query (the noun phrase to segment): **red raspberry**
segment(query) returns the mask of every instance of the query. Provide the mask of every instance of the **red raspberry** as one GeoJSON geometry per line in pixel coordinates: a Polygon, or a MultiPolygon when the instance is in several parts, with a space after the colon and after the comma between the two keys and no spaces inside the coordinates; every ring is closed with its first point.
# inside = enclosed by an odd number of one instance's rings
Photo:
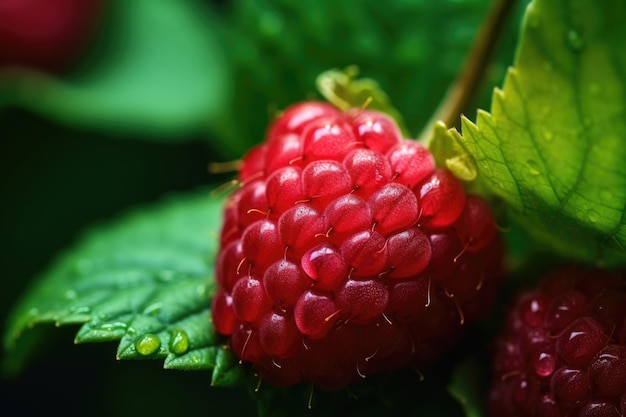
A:
{"type": "Polygon", "coordinates": [[[495,417],[531,416],[544,417],[616,417],[626,415],[626,287],[620,276],[603,270],[572,267],[560,269],[548,275],[537,289],[520,294],[506,322],[505,329],[498,339],[494,367],[493,383],[490,394],[490,412],[495,417]]]}
{"type": "Polygon", "coordinates": [[[86,46],[103,16],[105,0],[48,0],[44,1],[34,0],[0,0],[0,68],[15,66],[24,66],[51,72],[59,72],[67,69],[79,56],[86,46]]]}
{"type": "Polygon", "coordinates": [[[462,184],[448,170],[436,169],[432,155],[418,142],[403,139],[395,122],[382,112],[355,110],[342,112],[326,103],[304,102],[287,109],[270,127],[266,141],[246,155],[240,175],[242,187],[227,200],[216,272],[219,286],[212,308],[216,330],[229,338],[232,349],[241,360],[253,363],[258,373],[273,384],[286,385],[305,380],[329,389],[338,388],[367,375],[408,365],[425,366],[460,338],[464,326],[482,317],[488,311],[501,275],[502,246],[489,208],[478,196],[466,196],[462,184]]]}

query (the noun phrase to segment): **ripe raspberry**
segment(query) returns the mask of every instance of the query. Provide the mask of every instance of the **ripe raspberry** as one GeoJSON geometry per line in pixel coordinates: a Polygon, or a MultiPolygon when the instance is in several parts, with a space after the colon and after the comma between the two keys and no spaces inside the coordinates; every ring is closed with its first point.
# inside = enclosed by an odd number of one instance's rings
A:
{"type": "Polygon", "coordinates": [[[588,270],[576,267],[568,267],[556,271],[545,277],[538,289],[520,294],[507,320],[504,332],[498,339],[490,401],[490,409],[492,416],[583,417],[616,417],[626,415],[626,288],[620,276],[603,270],[588,270]]]}
{"type": "Polygon", "coordinates": [[[273,384],[288,385],[304,380],[329,389],[338,388],[367,375],[408,365],[425,366],[460,338],[464,325],[482,317],[488,310],[501,275],[502,246],[489,208],[479,197],[465,194],[462,184],[447,170],[436,169],[432,155],[418,142],[403,139],[394,121],[381,112],[357,110],[342,112],[326,103],[306,102],[289,107],[270,127],[266,141],[246,155],[240,174],[241,187],[227,200],[216,272],[219,286],[212,305],[213,318],[217,331],[228,337],[233,351],[241,360],[253,363],[258,373],[273,384]]]}
{"type": "Polygon", "coordinates": [[[60,72],[68,69],[80,56],[100,23],[106,2],[102,0],[49,0],[45,1],[33,0],[24,0],[12,1],[0,1],[0,68],[20,66],[51,72],[60,72]]]}

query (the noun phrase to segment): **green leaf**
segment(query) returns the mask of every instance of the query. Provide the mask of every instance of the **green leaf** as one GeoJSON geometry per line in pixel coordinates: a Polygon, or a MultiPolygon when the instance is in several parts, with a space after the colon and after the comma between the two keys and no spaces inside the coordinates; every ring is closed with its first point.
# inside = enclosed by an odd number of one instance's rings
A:
{"type": "Polygon", "coordinates": [[[230,81],[220,42],[215,31],[216,19],[193,0],[136,1],[109,1],[102,38],[90,44],[91,62],[84,63],[85,67],[70,78],[60,79],[43,74],[24,70],[0,74],[0,106],[12,105],[19,106],[66,124],[83,128],[103,130],[120,134],[139,135],[166,140],[179,140],[195,133],[205,131],[207,126],[220,118],[225,101],[229,95],[230,81]]]}
{"type": "Polygon", "coordinates": [[[60,256],[50,269],[42,275],[13,311],[5,338],[5,346],[8,351],[7,362],[18,360],[31,345],[22,345],[22,333],[34,333],[40,330],[37,325],[51,322],[57,326],[82,324],[75,338],[75,343],[119,341],[117,355],[118,359],[164,359],[166,368],[176,369],[213,370],[213,385],[233,385],[243,379],[243,370],[213,328],[209,309],[213,287],[213,264],[217,249],[222,200],[211,197],[208,190],[191,195],[174,197],[156,206],[135,211],[108,225],[103,225],[87,233],[75,247],[60,256]]]}
{"type": "Polygon", "coordinates": [[[490,114],[479,110],[476,125],[464,118],[462,143],[477,161],[480,177],[492,191],[507,202],[516,218],[538,238],[570,257],[608,265],[623,264],[626,260],[626,224],[626,169],[623,162],[626,157],[626,27],[621,23],[626,16],[626,3],[621,0],[592,1],[536,0],[528,6],[514,68],[509,71],[503,89],[495,92],[490,114]]]}

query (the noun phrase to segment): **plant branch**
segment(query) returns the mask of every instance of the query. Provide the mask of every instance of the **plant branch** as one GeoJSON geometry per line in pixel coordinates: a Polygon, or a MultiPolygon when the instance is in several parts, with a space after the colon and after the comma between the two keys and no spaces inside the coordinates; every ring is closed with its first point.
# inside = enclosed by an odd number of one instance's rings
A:
{"type": "Polygon", "coordinates": [[[449,88],[437,109],[418,137],[419,142],[426,143],[431,138],[435,122],[442,121],[448,126],[456,124],[464,110],[475,96],[480,86],[506,23],[515,3],[515,0],[495,0],[481,28],[474,41],[467,59],[462,70],[449,88]]]}

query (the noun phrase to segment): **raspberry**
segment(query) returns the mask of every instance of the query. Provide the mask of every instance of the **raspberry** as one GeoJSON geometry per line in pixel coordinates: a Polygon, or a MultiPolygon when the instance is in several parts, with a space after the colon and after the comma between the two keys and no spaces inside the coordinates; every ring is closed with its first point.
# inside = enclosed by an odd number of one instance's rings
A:
{"type": "Polygon", "coordinates": [[[67,70],[80,57],[104,14],[105,0],[49,0],[45,1],[31,0],[20,0],[18,1],[0,1],[0,68],[19,66],[56,73],[67,70]]]}
{"type": "Polygon", "coordinates": [[[462,184],[447,170],[435,168],[433,156],[418,142],[403,139],[395,121],[381,112],[353,109],[343,113],[326,103],[306,102],[289,107],[268,129],[267,140],[245,156],[240,174],[241,186],[226,202],[216,273],[218,289],[211,307],[216,330],[229,338],[231,349],[243,361],[251,362],[261,377],[278,386],[307,381],[327,389],[337,389],[372,374],[405,366],[425,366],[459,340],[466,325],[486,315],[501,277],[502,244],[487,204],[477,196],[466,196],[462,184]]]}
{"type": "Polygon", "coordinates": [[[624,415],[626,411],[626,288],[620,276],[604,270],[569,266],[557,270],[545,277],[538,288],[519,295],[507,319],[503,333],[497,338],[492,388],[490,394],[490,411],[493,416],[607,417],[624,415]]]}

